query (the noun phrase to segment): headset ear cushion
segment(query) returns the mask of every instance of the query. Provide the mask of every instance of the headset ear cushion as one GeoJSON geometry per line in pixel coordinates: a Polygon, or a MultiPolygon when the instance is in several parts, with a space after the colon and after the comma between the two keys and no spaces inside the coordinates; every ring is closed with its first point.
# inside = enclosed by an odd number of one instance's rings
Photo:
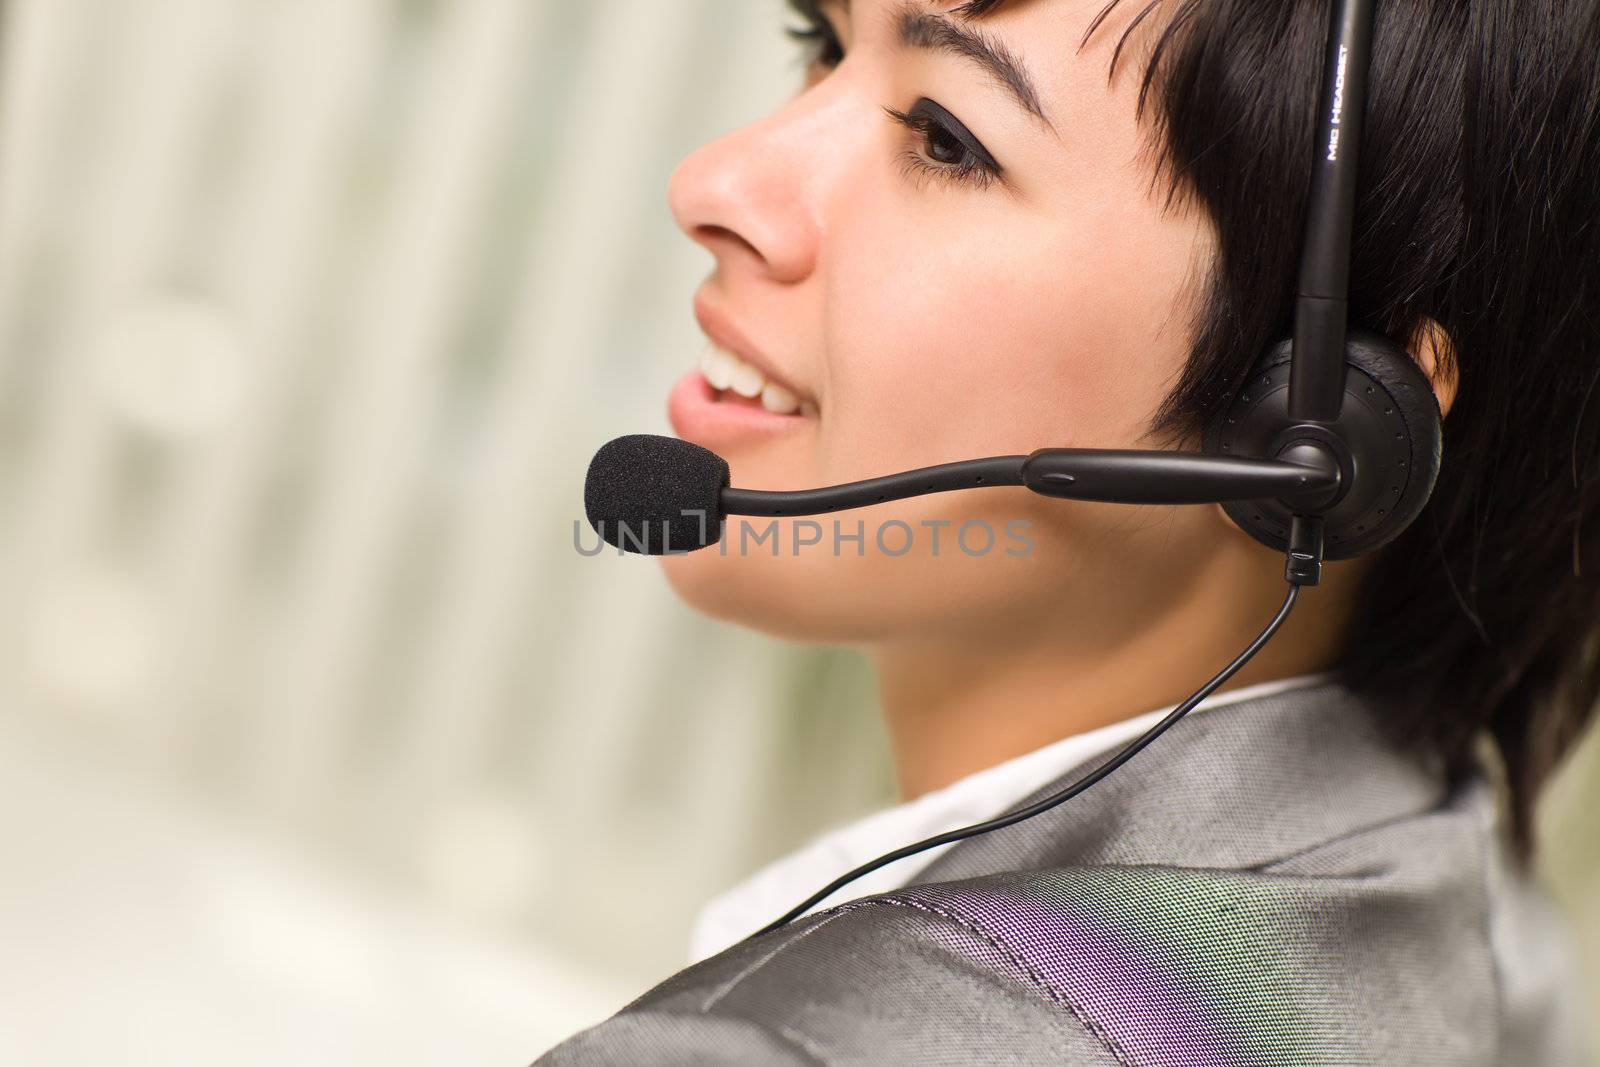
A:
{"type": "MultiPolygon", "coordinates": [[[[1395,527],[1384,539],[1384,544],[1396,537],[1421,514],[1432,494],[1442,463],[1442,414],[1433,385],[1416,361],[1404,348],[1384,336],[1362,333],[1353,337],[1347,345],[1347,361],[1370,377],[1389,398],[1406,424],[1407,459],[1409,474],[1390,514],[1390,521],[1395,527]]],[[[1352,381],[1347,375],[1347,393],[1352,381]]]]}
{"type": "MultiPolygon", "coordinates": [[[[1442,418],[1431,383],[1408,352],[1382,335],[1352,331],[1347,346],[1345,397],[1339,421],[1314,433],[1296,434],[1286,412],[1291,342],[1280,342],[1258,363],[1230,407],[1206,434],[1206,450],[1231,455],[1275,455],[1294,436],[1307,436],[1322,440],[1338,454],[1346,489],[1324,518],[1326,559],[1345,559],[1371,552],[1397,538],[1422,512],[1437,480],[1442,454],[1442,418]]],[[[1230,517],[1260,542],[1282,551],[1286,546],[1290,511],[1276,501],[1245,501],[1223,505],[1230,517]]]]}

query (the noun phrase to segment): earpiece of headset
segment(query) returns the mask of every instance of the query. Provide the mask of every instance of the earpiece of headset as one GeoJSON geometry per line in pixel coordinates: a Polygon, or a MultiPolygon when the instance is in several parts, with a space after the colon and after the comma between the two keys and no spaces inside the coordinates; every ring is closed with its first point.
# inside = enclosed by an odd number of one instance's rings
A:
{"type": "MultiPolygon", "coordinates": [[[[1214,454],[1280,457],[1307,446],[1321,449],[1339,467],[1339,489],[1314,516],[1322,522],[1323,557],[1332,561],[1356,557],[1379,549],[1399,536],[1419,515],[1429,499],[1440,467],[1442,418],[1433,387],[1409,353],[1385,337],[1364,332],[1351,334],[1346,341],[1339,410],[1333,420],[1312,422],[1293,418],[1288,408],[1292,340],[1283,341],[1259,360],[1225,412],[1207,430],[1204,449],[1214,454]]],[[[1281,500],[1225,502],[1222,506],[1235,523],[1263,545],[1288,552],[1294,515],[1281,500]]]]}

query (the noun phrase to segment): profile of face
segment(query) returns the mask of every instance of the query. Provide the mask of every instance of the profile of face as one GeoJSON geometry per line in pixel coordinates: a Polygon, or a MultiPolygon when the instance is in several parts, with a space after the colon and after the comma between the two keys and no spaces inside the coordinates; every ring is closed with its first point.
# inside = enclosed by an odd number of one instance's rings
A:
{"type": "MultiPolygon", "coordinates": [[[[1106,0],[1017,0],[974,18],[949,0],[836,0],[820,3],[818,54],[803,89],[777,112],[692,154],[674,174],[669,199],[682,230],[713,253],[716,267],[697,294],[694,310],[711,343],[705,361],[676,386],[668,406],[676,433],[724,455],[740,488],[793,489],[834,484],[945,462],[1052,447],[1182,447],[1194,443],[1152,440],[1151,422],[1185,362],[1216,239],[1203,212],[1168,198],[1152,128],[1136,114],[1142,63],[1111,57],[1141,4],[1121,5],[1096,25],[1106,0]]],[[[1216,553],[1262,553],[1213,508],[1135,508],[1051,501],[1012,487],[933,495],[804,521],[731,520],[722,546],[664,560],[674,588],[701,611],[791,638],[870,645],[927,635],[1005,635],[1064,622],[1111,642],[1143,617],[1155,598],[1173,598],[1216,553]]],[[[1123,47],[1135,54],[1146,27],[1138,27],[1123,47]]]]}

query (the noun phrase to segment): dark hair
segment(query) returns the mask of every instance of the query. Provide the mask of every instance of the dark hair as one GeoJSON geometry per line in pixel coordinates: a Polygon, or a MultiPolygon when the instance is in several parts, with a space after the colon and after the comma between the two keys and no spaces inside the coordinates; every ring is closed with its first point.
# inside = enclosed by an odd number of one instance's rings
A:
{"type": "MultiPolygon", "coordinates": [[[[1496,740],[1510,785],[1513,841],[1524,861],[1533,853],[1533,811],[1540,788],[1591,717],[1600,690],[1600,364],[1600,0],[1486,0],[1473,3],[1387,0],[1379,5],[1352,275],[1352,318],[1407,344],[1434,330],[1445,372],[1458,375],[1459,390],[1445,423],[1443,470],[1422,518],[1374,560],[1341,666],[1352,685],[1381,696],[1392,728],[1460,769],[1484,729],[1496,740]]],[[[1259,353],[1289,329],[1330,0],[1177,0],[1146,54],[1140,108],[1153,122],[1171,189],[1206,209],[1221,239],[1187,367],[1160,410],[1156,430],[1193,436],[1225,405],[1259,353]]],[[[1006,0],[973,0],[957,12],[979,18],[1006,0]]],[[[1135,17],[1135,28],[1165,4],[1148,0],[1135,17]]]]}

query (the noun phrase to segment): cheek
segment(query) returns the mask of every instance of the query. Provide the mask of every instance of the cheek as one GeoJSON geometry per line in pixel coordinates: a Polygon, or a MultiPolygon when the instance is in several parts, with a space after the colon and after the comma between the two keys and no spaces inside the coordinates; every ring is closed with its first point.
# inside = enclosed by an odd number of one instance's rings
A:
{"type": "Polygon", "coordinates": [[[1187,319],[1175,309],[1186,307],[1197,240],[1196,228],[1125,195],[1077,204],[1052,221],[1008,202],[980,210],[981,199],[1004,193],[931,190],[909,196],[891,197],[840,226],[830,259],[826,355],[830,405],[823,436],[823,463],[829,473],[851,478],[862,473],[1049,446],[1136,447],[1186,355],[1187,319]]]}

